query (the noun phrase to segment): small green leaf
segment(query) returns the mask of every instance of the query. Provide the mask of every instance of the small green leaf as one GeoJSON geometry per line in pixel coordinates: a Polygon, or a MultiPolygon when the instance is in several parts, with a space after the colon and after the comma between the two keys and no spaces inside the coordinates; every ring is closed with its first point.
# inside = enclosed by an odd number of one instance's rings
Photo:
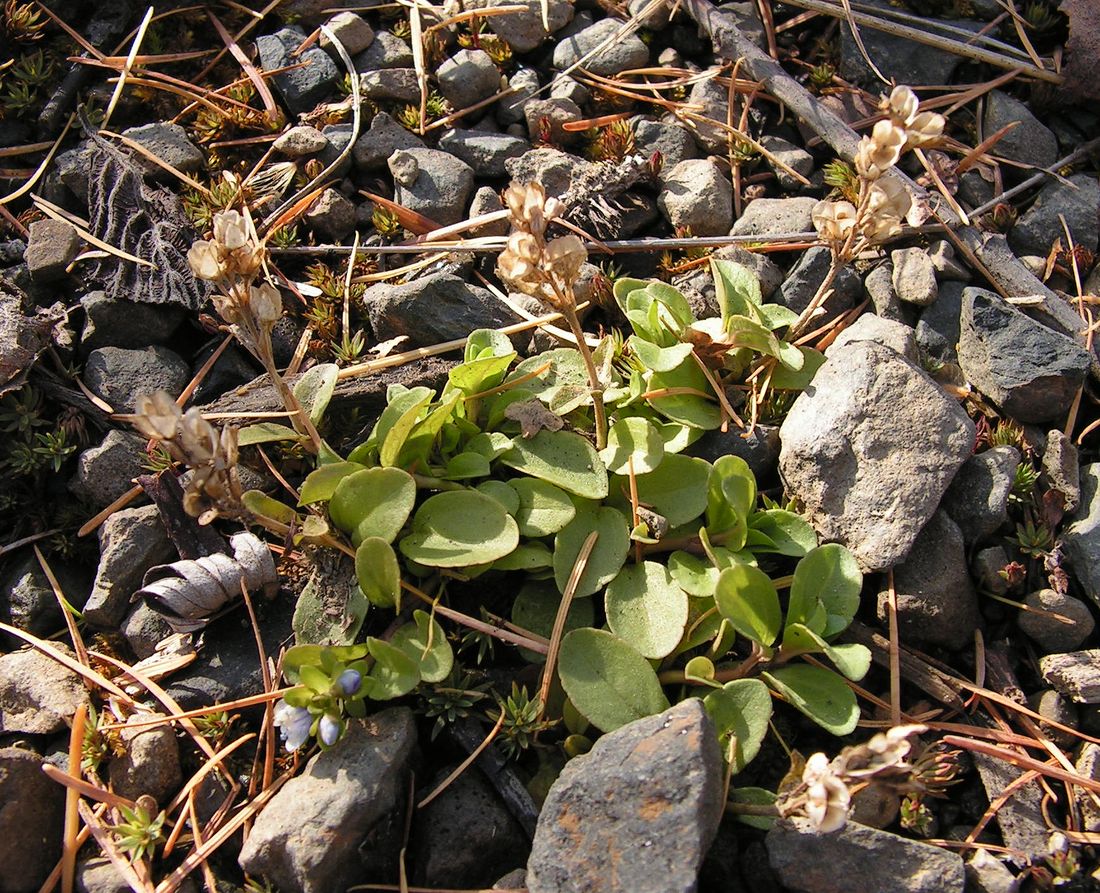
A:
{"type": "Polygon", "coordinates": [[[354,448],[348,457],[350,461],[368,462],[369,457],[378,451],[390,430],[407,411],[414,406],[422,407],[432,400],[434,390],[420,385],[411,389],[392,385],[387,392],[387,405],[373,428],[367,441],[354,448]]]}
{"type": "Polygon", "coordinates": [[[288,525],[297,522],[298,516],[293,508],[258,490],[248,490],[242,496],[242,503],[246,509],[254,515],[288,525]]]}
{"type": "Polygon", "coordinates": [[[515,487],[510,483],[491,479],[478,484],[477,491],[485,494],[500,503],[508,514],[516,516],[520,508],[520,497],[515,487]]]}
{"type": "Polygon", "coordinates": [[[333,524],[338,528],[350,534],[353,544],[357,546],[365,538],[375,536],[392,543],[409,517],[416,500],[416,483],[410,474],[398,468],[368,468],[345,477],[336,487],[329,503],[329,511],[333,524]]]}
{"type": "Polygon", "coordinates": [[[760,321],[772,331],[789,326],[797,321],[799,314],[783,305],[770,303],[760,305],[758,312],[760,321]]]}
{"type": "Polygon", "coordinates": [[[682,636],[688,619],[688,596],[675,582],[665,565],[648,561],[641,564],[626,565],[607,586],[605,600],[607,623],[613,633],[647,658],[664,658],[674,651],[682,636]]]}
{"type": "Polygon", "coordinates": [[[749,519],[749,543],[753,551],[759,553],[777,553],[787,556],[801,558],[818,545],[817,535],[812,526],[797,514],[782,509],[769,509],[756,512],[749,519]],[[754,531],[764,535],[767,544],[758,546],[752,544],[751,536],[754,531]]]}
{"type": "Polygon", "coordinates": [[[520,542],[518,547],[507,555],[493,562],[492,569],[506,571],[532,571],[553,568],[553,558],[551,550],[545,543],[537,541],[520,542]]]}
{"type": "Polygon", "coordinates": [[[517,439],[512,449],[501,457],[500,461],[513,469],[556,485],[566,491],[585,498],[602,499],[608,495],[608,473],[590,442],[578,433],[563,430],[554,432],[543,430],[530,439],[517,439]]]}
{"type": "Polygon", "coordinates": [[[443,477],[447,480],[464,480],[479,477],[487,477],[490,473],[490,462],[483,455],[472,452],[463,452],[452,457],[447,463],[443,477]]]}
{"type": "MultiPolygon", "coordinates": [[[[658,467],[652,472],[635,476],[639,501],[667,519],[672,528],[681,526],[699,517],[707,507],[707,484],[711,467],[705,460],[674,454],[666,454],[658,467]]],[[[614,480],[615,504],[629,505],[629,479],[618,475],[614,480]]]]}
{"type": "Polygon", "coordinates": [[[722,415],[706,377],[690,357],[670,372],[654,372],[649,381],[649,392],[670,392],[663,395],[649,398],[650,405],[660,414],[673,421],[695,428],[710,430],[720,427],[722,415]]]}
{"type": "Polygon", "coordinates": [[[720,570],[701,558],[685,551],[675,551],[669,556],[668,567],[673,578],[680,587],[691,596],[700,597],[708,597],[713,596],[718,581],[720,570]]]}
{"type": "Polygon", "coordinates": [[[716,298],[723,322],[733,315],[753,317],[762,302],[759,279],[753,271],[741,264],[711,257],[710,263],[715,285],[716,298]]]}
{"type": "Polygon", "coordinates": [[[320,424],[335,389],[338,378],[339,368],[336,364],[328,363],[315,366],[309,369],[296,380],[292,389],[295,397],[306,411],[314,425],[320,424]]]}
{"type": "Polygon", "coordinates": [[[755,507],[757,489],[754,475],[745,460],[733,455],[723,455],[717,460],[712,468],[708,483],[706,516],[708,533],[712,536],[722,535],[728,548],[738,552],[744,544],[749,517],[755,507]]]}
{"type": "Polygon", "coordinates": [[[315,503],[330,500],[338,484],[346,477],[355,472],[365,470],[365,466],[359,463],[351,462],[341,462],[321,466],[309,474],[302,483],[300,490],[299,506],[304,506],[315,503]]]}
{"type": "Polygon", "coordinates": [[[548,404],[558,390],[564,387],[575,386],[590,387],[584,360],[579,351],[573,348],[558,348],[531,356],[517,365],[504,381],[512,381],[523,377],[549,364],[550,368],[535,377],[524,382],[523,386],[527,398],[534,396],[548,404]]]}
{"type": "Polygon", "coordinates": [[[378,607],[399,609],[401,599],[400,570],[397,558],[390,542],[381,537],[365,537],[356,549],[355,564],[356,575],[360,589],[370,602],[378,607]]]}
{"type": "Polygon", "coordinates": [[[722,616],[729,620],[737,632],[765,647],[769,647],[773,644],[781,629],[782,619],[780,603],[775,587],[771,580],[763,571],[746,564],[737,563],[721,571],[715,593],[715,602],[722,616]]]}
{"type": "Polygon", "coordinates": [[[240,429],[237,436],[238,443],[240,447],[280,441],[298,441],[303,438],[292,428],[279,424],[267,422],[262,422],[240,429]]]}
{"type": "Polygon", "coordinates": [[[518,544],[519,534],[516,522],[495,499],[477,491],[444,491],[431,497],[422,504],[413,517],[411,533],[400,541],[399,548],[405,556],[421,564],[434,567],[459,567],[492,562],[512,552],[518,544]]]}
{"type": "Polygon", "coordinates": [[[367,645],[336,646],[330,647],[313,644],[295,645],[287,650],[283,660],[283,674],[288,681],[295,684],[301,681],[301,673],[304,667],[309,665],[320,666],[325,660],[342,662],[346,664],[363,658],[368,652],[367,645]]]}
{"type": "Polygon", "coordinates": [[[512,352],[501,356],[488,356],[473,360],[469,360],[451,369],[448,375],[450,384],[468,396],[495,387],[501,383],[516,354],[512,352]]]}
{"type": "Polygon", "coordinates": [[[431,402],[432,392],[427,389],[422,389],[429,391],[420,400],[407,407],[398,417],[393,420],[380,444],[379,460],[382,466],[387,467],[395,466],[399,455],[410,435],[417,424],[424,409],[431,402]]]}
{"type": "MultiPolygon", "coordinates": [[[[456,409],[461,401],[461,395],[455,391],[444,398],[440,404],[429,411],[425,417],[418,421],[399,448],[395,462],[391,463],[411,468],[419,461],[427,458],[442,430],[454,417],[456,409]]],[[[386,454],[390,437],[383,446],[383,456],[386,454]]],[[[382,465],[388,464],[383,458],[382,465]]],[[[395,434],[391,431],[391,438],[395,434]]]]}
{"type": "Polygon", "coordinates": [[[416,610],[413,615],[414,622],[406,624],[396,630],[390,643],[403,651],[417,663],[421,680],[430,683],[440,682],[450,674],[454,662],[453,651],[440,624],[424,611],[416,610]]]}
{"type": "MultiPolygon", "coordinates": [[[[729,790],[729,802],[757,806],[773,806],[778,798],[776,793],[763,788],[753,787],[742,787],[729,790]]],[[[778,820],[778,816],[757,815],[733,812],[734,819],[746,825],[765,831],[769,831],[778,820]]]]}
{"type": "Polygon", "coordinates": [[[585,627],[568,633],[562,640],[558,661],[558,671],[564,690],[578,711],[595,726],[606,733],[635,720],[664,711],[669,705],[653,667],[636,651],[611,633],[585,627]]]}
{"type": "Polygon", "coordinates": [[[645,289],[647,282],[643,280],[627,277],[619,277],[615,281],[612,287],[612,293],[621,310],[625,314],[628,309],[627,299],[630,294],[635,291],[641,291],[645,289]]]}
{"type": "Polygon", "coordinates": [[[518,506],[514,513],[521,535],[527,537],[541,537],[556,534],[572,521],[576,514],[576,509],[572,500],[563,490],[543,480],[532,478],[517,478],[511,481],[511,485],[518,496],[518,506]]]}
{"type": "Polygon", "coordinates": [[[770,385],[777,390],[804,390],[812,381],[818,370],[826,362],[824,354],[811,348],[797,347],[796,349],[802,353],[803,357],[802,365],[795,371],[784,365],[777,366],[773,372],[770,385]]]}
{"type": "Polygon", "coordinates": [[[464,351],[464,362],[475,360],[484,355],[495,356],[515,355],[512,345],[507,335],[495,330],[482,328],[470,331],[464,351]]]}
{"type": "Polygon", "coordinates": [[[629,341],[629,347],[646,368],[654,372],[670,372],[684,362],[693,350],[692,344],[686,343],[677,343],[667,347],[661,347],[634,334],[629,341]]]}
{"type": "Polygon", "coordinates": [[[797,664],[762,673],[764,680],[793,706],[823,728],[837,736],[847,735],[855,730],[860,713],[854,693],[839,675],[827,669],[809,665],[797,664]]]}
{"type": "Polygon", "coordinates": [[[684,667],[685,678],[690,681],[710,686],[721,687],[714,680],[716,670],[713,661],[703,655],[699,655],[690,659],[684,667]]]}
{"type": "Polygon", "coordinates": [[[608,431],[607,447],[598,454],[610,472],[621,475],[627,475],[632,461],[635,476],[655,471],[664,456],[664,444],[659,432],[655,427],[643,418],[635,417],[628,417],[617,420],[608,431]]]}
{"type": "Polygon", "coordinates": [[[418,662],[399,647],[371,636],[367,641],[369,652],[376,662],[370,672],[371,685],[368,691],[369,697],[376,700],[386,700],[403,696],[413,690],[421,682],[418,662]]]}
{"type": "Polygon", "coordinates": [[[772,712],[771,697],[766,685],[757,679],[740,679],[726,683],[722,689],[712,692],[704,697],[704,705],[715,725],[725,753],[735,775],[740,772],[756,757],[768,730],[768,725],[772,712]]]}
{"type": "Polygon", "coordinates": [[[604,507],[597,510],[587,508],[577,511],[576,517],[556,535],[553,561],[556,583],[563,594],[569,578],[586,539],[594,531],[599,534],[573,596],[582,597],[592,595],[612,580],[623,566],[629,551],[629,526],[624,515],[614,508],[604,507]]]}
{"type": "Polygon", "coordinates": [[[863,577],[856,559],[846,548],[838,544],[828,544],[809,551],[799,562],[794,571],[788,611],[788,622],[803,622],[826,639],[838,634],[849,625],[859,608],[863,577]],[[808,621],[814,614],[817,603],[824,607],[826,617],[824,625],[816,629],[808,621]]]}

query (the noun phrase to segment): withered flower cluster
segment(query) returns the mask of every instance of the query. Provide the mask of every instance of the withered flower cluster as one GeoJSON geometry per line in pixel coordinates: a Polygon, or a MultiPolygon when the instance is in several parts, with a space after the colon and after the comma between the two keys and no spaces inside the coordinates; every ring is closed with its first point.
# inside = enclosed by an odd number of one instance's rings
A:
{"type": "Polygon", "coordinates": [[[911,199],[906,189],[894,178],[883,176],[898,163],[904,151],[934,143],[941,137],[945,122],[943,116],[930,112],[918,112],[919,100],[908,86],[897,86],[879,107],[888,116],[877,122],[871,133],[861,138],[855,160],[855,168],[860,180],[860,191],[857,205],[847,201],[822,201],[815,206],[812,217],[815,228],[824,240],[838,246],[847,257],[866,245],[879,242],[899,232],[903,221],[910,212],[911,199]]]}
{"type": "Polygon", "coordinates": [[[142,435],[161,443],[172,459],[185,465],[191,473],[184,489],[183,505],[188,514],[198,519],[200,524],[207,524],[219,517],[246,517],[241,504],[242,489],[237,470],[238,458],[237,429],[228,425],[219,429],[203,418],[201,413],[195,406],[183,412],[167,392],[158,391],[150,395],[139,396],[136,405],[137,411],[129,420],[142,435]]]}

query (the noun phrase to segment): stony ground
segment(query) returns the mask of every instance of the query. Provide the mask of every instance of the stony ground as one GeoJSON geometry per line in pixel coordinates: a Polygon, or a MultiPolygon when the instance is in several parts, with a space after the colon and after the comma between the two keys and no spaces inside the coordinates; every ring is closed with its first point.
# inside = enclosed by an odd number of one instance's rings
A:
{"type": "MultiPolygon", "coordinates": [[[[1100,778],[1100,464],[1096,457],[1100,217],[1097,7],[1089,0],[918,0],[841,3],[567,2],[375,4],[337,12],[314,0],[188,7],[6,2],[0,24],[0,598],[0,890],[283,890],[488,888],[542,891],[999,891],[1095,888],[1100,778]],[[511,583],[459,588],[452,605],[482,625],[446,624],[459,664],[452,675],[352,722],[333,748],[280,749],[268,711],[282,682],[263,661],[302,637],[294,607],[304,588],[355,586],[347,566],[287,534],[266,536],[278,563],[274,597],[231,606],[200,631],[182,636],[153,605],[131,601],[151,568],[227,547],[240,519],[199,527],[180,507],[172,460],[129,424],[142,396],[161,389],[216,421],[278,414],[284,406],[245,340],[230,338],[210,284],[195,276],[186,254],[224,208],[246,209],[263,231],[284,309],[272,332],[273,364],[296,375],[331,362],[342,368],[321,433],[342,454],[365,438],[396,387],[443,386],[470,331],[521,324],[556,308],[503,286],[495,264],[509,230],[501,193],[510,182],[541,184],[587,241],[588,260],[572,284],[589,334],[629,330],[611,291],[625,276],[673,283],[701,319],[721,311],[707,258],[731,260],[755,272],[763,300],[807,316],[806,343],[828,359],[805,389],[764,394],[742,382],[725,394],[754,424],[707,432],[688,451],[706,460],[740,455],[769,499],[796,509],[825,541],[846,545],[865,574],[859,614],[837,641],[867,646],[875,664],[858,685],[861,727],[837,740],[782,703],[758,758],[731,786],[779,791],[796,752],[834,754],[901,720],[923,723],[921,753],[951,753],[956,783],[922,799],[873,785],[855,796],[847,825],[825,835],[804,815],[773,822],[731,805],[729,767],[700,699],[586,739],[523,710],[540,677],[479,611],[509,603],[511,583]],[[947,120],[943,135],[898,165],[916,214],[838,267],[815,210],[823,199],[854,198],[856,139],[882,117],[881,97],[901,83],[947,120]],[[60,781],[84,773],[80,814],[60,781]],[[148,711],[179,716],[175,723],[141,724],[148,711]],[[480,751],[499,716],[506,733],[480,751]],[[224,771],[200,771],[218,750],[224,771]]],[[[241,446],[243,487],[279,495],[312,467],[300,447],[241,446]]],[[[527,355],[569,342],[560,318],[553,329],[519,325],[512,341],[527,355]]],[[[393,635],[393,613],[373,612],[362,634],[393,635]]]]}

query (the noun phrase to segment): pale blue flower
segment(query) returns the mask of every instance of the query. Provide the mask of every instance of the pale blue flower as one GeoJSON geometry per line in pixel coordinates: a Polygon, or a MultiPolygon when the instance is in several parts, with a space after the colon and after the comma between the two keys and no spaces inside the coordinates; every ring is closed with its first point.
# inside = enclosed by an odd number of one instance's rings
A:
{"type": "Polygon", "coordinates": [[[337,685],[345,696],[352,696],[359,692],[362,682],[362,675],[359,671],[352,669],[347,669],[340,674],[337,680],[337,685]]]}
{"type": "Polygon", "coordinates": [[[333,746],[340,737],[341,727],[339,720],[327,714],[320,719],[318,730],[318,735],[322,743],[327,746],[333,746]]]}
{"type": "Polygon", "coordinates": [[[274,709],[274,723],[279,729],[288,751],[294,751],[298,749],[308,740],[313,717],[305,707],[293,707],[281,698],[274,709]]]}

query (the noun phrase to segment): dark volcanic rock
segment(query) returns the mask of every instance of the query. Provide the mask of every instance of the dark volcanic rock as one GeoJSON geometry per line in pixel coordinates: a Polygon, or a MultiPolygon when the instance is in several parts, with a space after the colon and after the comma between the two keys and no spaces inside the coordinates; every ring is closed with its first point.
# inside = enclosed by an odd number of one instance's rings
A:
{"type": "Polygon", "coordinates": [[[0,892],[5,893],[32,893],[40,888],[61,855],[65,789],[45,775],[42,769],[43,760],[38,754],[17,747],[0,748],[0,892]]]}

